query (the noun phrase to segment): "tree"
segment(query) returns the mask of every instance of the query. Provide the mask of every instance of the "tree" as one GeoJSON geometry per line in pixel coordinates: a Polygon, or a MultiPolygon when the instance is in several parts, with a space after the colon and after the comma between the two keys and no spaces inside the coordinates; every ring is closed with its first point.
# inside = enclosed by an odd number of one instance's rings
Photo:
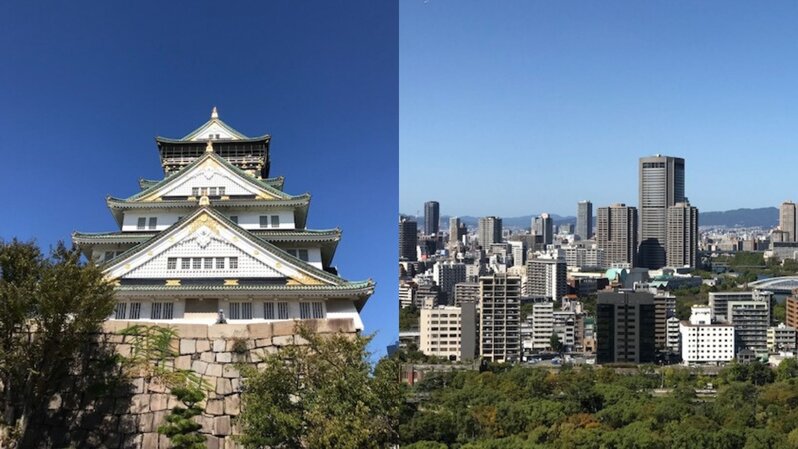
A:
{"type": "Polygon", "coordinates": [[[306,344],[282,346],[278,352],[264,356],[263,368],[242,367],[245,383],[242,399],[242,410],[239,420],[242,431],[241,443],[247,448],[278,447],[287,449],[312,448],[316,449],[337,448],[382,448],[397,442],[398,419],[404,400],[404,387],[397,382],[399,375],[398,364],[390,359],[383,359],[372,369],[366,347],[371,338],[343,333],[324,335],[315,334],[312,329],[298,324],[295,331],[306,344]]]}
{"type": "Polygon", "coordinates": [[[560,339],[558,334],[554,331],[550,337],[550,345],[551,349],[559,353],[563,350],[564,346],[560,339]]]}
{"type": "Polygon", "coordinates": [[[29,422],[43,419],[51,398],[70,387],[70,376],[81,360],[80,354],[92,343],[103,322],[114,309],[113,286],[106,281],[101,270],[92,264],[82,264],[78,249],[68,249],[60,242],[49,258],[44,256],[36,245],[14,240],[8,243],[0,241],[0,381],[2,385],[2,421],[0,425],[0,446],[35,441],[42,435],[29,435],[29,422]]]}

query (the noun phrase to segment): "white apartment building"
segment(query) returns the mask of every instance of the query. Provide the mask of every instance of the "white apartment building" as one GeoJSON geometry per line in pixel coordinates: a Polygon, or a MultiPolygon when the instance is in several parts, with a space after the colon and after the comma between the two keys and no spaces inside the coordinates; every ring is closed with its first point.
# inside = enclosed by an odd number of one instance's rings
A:
{"type": "Polygon", "coordinates": [[[462,311],[460,307],[446,306],[440,306],[431,308],[421,308],[420,313],[419,325],[420,339],[420,349],[425,355],[445,358],[451,360],[460,360],[461,356],[462,328],[462,311]]]}
{"type": "Polygon", "coordinates": [[[713,323],[711,318],[712,314],[711,307],[701,305],[692,307],[690,321],[682,321],[680,325],[681,351],[682,360],[685,365],[696,364],[718,364],[728,362],[735,358],[735,328],[731,325],[713,323]]]}
{"type": "Polygon", "coordinates": [[[767,343],[768,351],[771,352],[794,351],[796,348],[796,329],[785,325],[784,323],[781,323],[777,326],[768,328],[767,333],[767,343]]]}

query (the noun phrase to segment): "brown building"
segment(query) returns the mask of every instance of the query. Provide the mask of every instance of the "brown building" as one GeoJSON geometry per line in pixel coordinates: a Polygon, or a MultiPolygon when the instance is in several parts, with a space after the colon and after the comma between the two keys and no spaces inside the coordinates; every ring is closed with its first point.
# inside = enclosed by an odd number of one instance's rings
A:
{"type": "Polygon", "coordinates": [[[798,292],[793,291],[793,296],[788,297],[786,300],[786,315],[785,324],[790,327],[798,329],[798,296],[798,292]]]}

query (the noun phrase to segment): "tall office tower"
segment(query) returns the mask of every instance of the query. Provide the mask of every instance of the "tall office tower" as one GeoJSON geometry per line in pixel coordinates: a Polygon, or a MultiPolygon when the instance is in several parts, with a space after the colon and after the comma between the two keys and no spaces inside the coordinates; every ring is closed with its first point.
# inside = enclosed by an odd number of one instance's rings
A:
{"type": "Polygon", "coordinates": [[[653,363],[655,359],[655,312],[654,295],[646,292],[640,292],[620,291],[622,292],[598,293],[596,319],[597,363],[653,363]]]}
{"type": "Polygon", "coordinates": [[[429,201],[424,204],[425,234],[428,235],[437,235],[439,228],[439,203],[436,201],[429,201]]]}
{"type": "Polygon", "coordinates": [[[548,213],[542,213],[540,216],[533,219],[532,227],[533,233],[539,236],[542,236],[542,242],[545,246],[553,243],[553,237],[554,233],[553,220],[548,213]]]}
{"type": "Polygon", "coordinates": [[[479,341],[480,355],[489,361],[504,362],[519,361],[521,352],[520,317],[521,277],[503,274],[495,274],[480,277],[480,310],[479,341]]]}
{"type": "Polygon", "coordinates": [[[652,157],[644,157],[640,159],[639,172],[639,205],[640,232],[639,265],[651,269],[658,269],[666,265],[667,231],[667,208],[678,203],[685,203],[685,160],[680,158],[657,155],[652,157]]]}
{"type": "Polygon", "coordinates": [[[549,298],[554,301],[560,300],[563,296],[567,294],[567,265],[564,259],[552,257],[540,257],[527,260],[526,271],[526,282],[523,290],[524,296],[543,297],[549,298]]]}
{"type": "Polygon", "coordinates": [[[461,223],[459,217],[449,217],[449,245],[451,246],[459,243],[462,236],[460,235],[461,223]]]}
{"type": "Polygon", "coordinates": [[[576,230],[575,232],[576,236],[583,240],[589,239],[592,237],[593,221],[593,216],[592,203],[589,201],[581,201],[578,203],[577,214],[576,230]]]}
{"type": "Polygon", "coordinates": [[[637,208],[629,207],[624,204],[616,204],[611,206],[599,208],[597,215],[597,231],[596,236],[598,248],[603,249],[605,262],[608,266],[623,265],[628,264],[629,268],[637,265],[638,232],[638,217],[637,208]]]}
{"type": "Polygon", "coordinates": [[[785,324],[790,327],[798,329],[798,297],[794,296],[786,297],[785,306],[786,304],[786,311],[785,324]]]}
{"type": "Polygon", "coordinates": [[[780,224],[779,226],[780,230],[786,233],[784,241],[795,242],[798,235],[798,229],[796,229],[796,204],[790,201],[785,201],[780,207],[780,224]]]}
{"type": "Polygon", "coordinates": [[[667,231],[666,256],[667,266],[674,267],[681,267],[688,266],[694,268],[698,266],[698,243],[699,239],[698,226],[698,209],[692,206],[687,202],[678,203],[668,208],[667,223],[667,231]]]}
{"type": "Polygon", "coordinates": [[[767,352],[767,329],[770,325],[770,303],[763,301],[755,301],[729,301],[727,305],[727,312],[728,322],[735,326],[736,347],[738,352],[743,349],[748,349],[760,353],[767,352]]]}
{"type": "Polygon", "coordinates": [[[448,304],[454,304],[454,290],[455,284],[467,281],[466,280],[466,265],[462,263],[436,263],[433,268],[433,276],[436,283],[440,288],[441,292],[445,294],[445,298],[448,304]]]}
{"type": "Polygon", "coordinates": [[[417,245],[418,243],[417,222],[403,218],[399,221],[399,256],[400,260],[409,261],[417,261],[417,245]]]}
{"type": "Polygon", "coordinates": [[[479,218],[478,233],[479,245],[485,250],[489,249],[493,243],[500,243],[502,240],[502,219],[494,216],[489,216],[479,218]]]}

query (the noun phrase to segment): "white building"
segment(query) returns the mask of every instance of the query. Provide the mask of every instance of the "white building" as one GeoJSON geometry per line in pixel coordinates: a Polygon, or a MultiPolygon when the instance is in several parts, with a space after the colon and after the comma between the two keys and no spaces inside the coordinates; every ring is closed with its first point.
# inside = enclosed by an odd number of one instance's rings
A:
{"type": "Polygon", "coordinates": [[[784,323],[781,323],[777,326],[768,328],[767,333],[767,343],[768,351],[772,353],[787,351],[796,351],[796,329],[785,325],[784,323]]]}
{"type": "Polygon", "coordinates": [[[403,308],[414,306],[418,306],[418,303],[416,301],[416,289],[417,287],[414,283],[400,282],[399,289],[399,293],[400,307],[403,308]]]}
{"type": "Polygon", "coordinates": [[[553,302],[547,301],[533,304],[531,316],[527,318],[530,323],[532,328],[531,335],[531,342],[524,346],[530,348],[534,351],[542,351],[547,350],[550,346],[550,340],[554,329],[553,302]]]}
{"type": "Polygon", "coordinates": [[[735,358],[735,327],[727,324],[717,324],[712,322],[711,315],[711,308],[707,306],[692,306],[690,320],[680,322],[681,356],[684,364],[716,364],[728,362],[735,358]]]}
{"type": "Polygon", "coordinates": [[[672,316],[667,319],[666,330],[666,348],[670,351],[675,353],[679,353],[680,349],[680,321],[676,316],[672,316]]]}
{"type": "Polygon", "coordinates": [[[107,197],[107,203],[120,231],[99,233],[73,233],[73,241],[88,259],[101,265],[107,277],[114,282],[117,307],[111,319],[150,322],[180,322],[213,324],[222,319],[237,323],[289,320],[344,318],[354,320],[357,329],[363,328],[359,313],[375,287],[371,280],[351,282],[337,276],[332,261],[341,233],[339,229],[313,230],[306,228],[310,194],[290,195],[283,191],[284,177],[269,178],[269,135],[251,138],[244,136],[219,119],[215,107],[210,120],[182,139],[156,138],[164,174],[163,180],[140,180],[141,191],[128,198],[107,197]]]}
{"type": "Polygon", "coordinates": [[[451,360],[460,360],[461,353],[462,329],[461,308],[452,306],[441,306],[430,308],[421,308],[420,313],[419,325],[420,339],[419,350],[426,355],[445,358],[451,360]]]}

